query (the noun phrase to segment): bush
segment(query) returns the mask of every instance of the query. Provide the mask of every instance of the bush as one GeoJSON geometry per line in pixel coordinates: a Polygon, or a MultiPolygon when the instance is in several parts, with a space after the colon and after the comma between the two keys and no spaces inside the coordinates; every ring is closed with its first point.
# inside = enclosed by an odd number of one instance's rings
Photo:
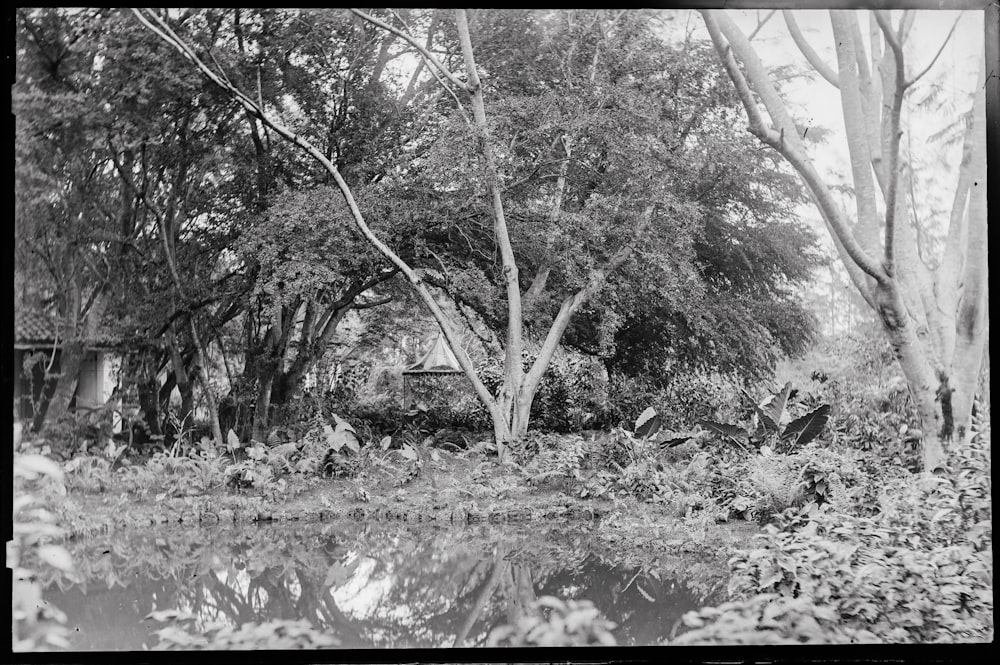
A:
{"type": "Polygon", "coordinates": [[[673,645],[724,645],[745,644],[760,645],[813,643],[822,644],[876,643],[882,641],[873,633],[842,624],[839,616],[833,608],[816,604],[806,597],[792,599],[776,594],[763,594],[687,613],[681,618],[684,625],[692,629],[669,642],[673,645]]]}
{"type": "MultiPolygon", "coordinates": [[[[566,354],[553,357],[540,383],[532,404],[530,419],[531,428],[538,431],[568,433],[608,426],[612,421],[603,387],[603,378],[598,377],[594,362],[578,356],[566,354]]],[[[498,394],[503,382],[502,361],[490,360],[480,365],[477,370],[486,387],[494,395],[498,394]]],[[[526,367],[535,361],[535,356],[527,356],[525,361],[526,367]]]]}
{"type": "Polygon", "coordinates": [[[713,458],[711,463],[700,468],[707,478],[691,478],[689,482],[708,488],[709,495],[726,516],[752,520],[764,525],[789,508],[800,508],[810,503],[821,505],[830,503],[839,509],[852,509],[863,500],[863,490],[868,484],[857,454],[850,451],[841,452],[809,446],[794,454],[744,457],[725,459],[713,458]]]}
{"type": "Polygon", "coordinates": [[[700,420],[731,422],[742,414],[744,383],[735,375],[723,374],[697,369],[675,374],[667,378],[635,378],[616,373],[611,375],[609,386],[609,397],[612,413],[617,422],[632,423],[648,406],[653,408],[662,416],[664,428],[672,429],[686,428],[700,420]]]}
{"type": "Polygon", "coordinates": [[[782,368],[781,373],[815,400],[830,402],[833,407],[829,426],[831,446],[869,450],[897,466],[915,469],[919,467],[918,433],[913,429],[919,421],[901,372],[881,331],[874,324],[858,331],[826,340],[804,358],[782,368]]]}
{"type": "Polygon", "coordinates": [[[802,623],[780,614],[791,601],[801,601],[814,618],[834,617],[846,633],[840,633],[834,624],[819,623],[822,640],[832,642],[874,637],[891,642],[960,642],[992,639],[992,550],[989,435],[962,446],[951,456],[944,476],[912,476],[889,481],[879,494],[880,510],[875,516],[863,516],[830,502],[786,511],[776,525],[767,526],[758,548],[739,552],[731,561],[730,593],[738,604],[691,616],[689,624],[703,632],[683,636],[687,641],[714,640],[739,627],[745,632],[759,628],[783,639],[816,640],[815,621],[802,623]]]}

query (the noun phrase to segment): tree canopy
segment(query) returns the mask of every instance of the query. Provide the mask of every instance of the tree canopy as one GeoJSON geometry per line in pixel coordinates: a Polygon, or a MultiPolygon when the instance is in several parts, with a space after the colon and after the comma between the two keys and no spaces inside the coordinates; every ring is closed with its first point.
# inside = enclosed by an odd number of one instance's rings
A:
{"type": "Polygon", "coordinates": [[[340,175],[372,232],[436,294],[481,317],[502,338],[511,333],[509,267],[519,270],[519,320],[529,344],[540,348],[548,336],[628,373],[656,372],[673,360],[764,375],[778,353],[797,353],[810,338],[814,324],[794,292],[818,263],[814,237],[794,215],[804,191],[777,155],[757,149],[733,124],[740,104],[707,44],[693,38],[665,39],[658,12],[478,10],[469,15],[467,45],[459,22],[440,10],[382,10],[371,14],[315,9],[191,9],[168,12],[160,18],[218,78],[207,79],[131,14],[114,10],[39,9],[18,11],[18,77],[14,87],[18,157],[18,280],[44,265],[50,293],[64,299],[54,309],[79,321],[91,301],[104,300],[104,316],[147,354],[133,368],[147,420],[162,422],[174,384],[191,407],[194,383],[220,404],[221,425],[262,436],[273,416],[324,352],[347,311],[375,306],[401,294],[392,283],[400,268],[351,224],[356,212],[334,189],[330,171],[278,130],[306,142],[340,175]],[[455,88],[456,72],[482,77],[476,92],[455,88]],[[497,242],[497,212],[502,212],[511,256],[497,242]],[[169,381],[156,389],[153,379],[164,369],[169,381]],[[81,287],[97,283],[101,299],[81,287]]]}

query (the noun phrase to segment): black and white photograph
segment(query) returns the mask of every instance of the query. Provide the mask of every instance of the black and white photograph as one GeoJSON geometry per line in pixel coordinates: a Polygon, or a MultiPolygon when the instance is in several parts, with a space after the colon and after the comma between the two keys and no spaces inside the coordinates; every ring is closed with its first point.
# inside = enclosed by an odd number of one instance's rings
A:
{"type": "Polygon", "coordinates": [[[735,648],[828,658],[839,648],[990,644],[994,640],[988,274],[987,166],[1000,136],[1000,8],[989,0],[865,2],[719,2],[660,7],[564,8],[164,8],[14,7],[8,12],[13,168],[13,352],[0,372],[12,412],[12,510],[5,555],[12,579],[12,651],[27,658],[208,650],[310,652],[332,662],[568,661],[564,646],[583,660],[619,658],[648,646],[669,663],[735,648]]]}

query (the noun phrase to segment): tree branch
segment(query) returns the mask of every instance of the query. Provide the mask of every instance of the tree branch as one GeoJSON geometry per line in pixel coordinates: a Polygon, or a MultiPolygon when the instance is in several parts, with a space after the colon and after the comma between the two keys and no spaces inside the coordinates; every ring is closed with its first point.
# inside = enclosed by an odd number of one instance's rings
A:
{"type": "MultiPolygon", "coordinates": [[[[896,236],[896,202],[899,178],[899,153],[901,113],[903,97],[906,89],[904,60],[902,45],[893,30],[888,15],[882,11],[875,11],[875,17],[893,53],[895,68],[893,99],[889,121],[889,152],[886,173],[888,184],[886,196],[885,237],[884,247],[886,268],[889,273],[893,273],[896,236]]],[[[902,34],[903,25],[899,28],[902,34]]]]}
{"type": "Polygon", "coordinates": [[[414,287],[438,323],[465,374],[472,384],[477,395],[494,417],[494,422],[499,423],[497,405],[491,394],[476,374],[474,366],[447,317],[411,267],[373,233],[364,218],[354,198],[351,190],[335,165],[307,140],[296,134],[279,122],[271,118],[257,105],[256,101],[223,79],[200,59],[189,45],[173,32],[163,19],[153,14],[147,17],[140,9],[132,8],[132,12],[143,25],[155,33],[198,67],[203,74],[218,85],[228,91],[246,108],[250,110],[277,134],[319,162],[334,179],[350,210],[352,221],[363,237],[401,271],[414,287]]]}
{"type": "Polygon", "coordinates": [[[834,87],[839,87],[839,78],[836,72],[832,68],[825,64],[818,54],[812,47],[806,39],[800,29],[794,16],[790,10],[782,10],[783,17],[794,42],[799,49],[816,71],[834,87]]]}
{"type": "Polygon", "coordinates": [[[776,92],[767,77],[767,73],[752,47],[728,16],[720,13],[701,11],[715,47],[750,118],[750,131],[785,157],[805,181],[836,244],[843,249],[842,258],[849,259],[869,276],[881,281],[887,277],[882,269],[857,242],[825,183],[805,154],[804,149],[793,124],[776,92]],[[775,124],[784,129],[783,133],[766,126],[749,85],[733,54],[734,50],[738,52],[765,105],[775,124]],[[723,38],[723,32],[728,40],[728,45],[723,38]]]}
{"type": "Polygon", "coordinates": [[[936,62],[942,53],[945,47],[950,40],[956,28],[958,23],[962,19],[961,13],[955,20],[952,26],[937,52],[926,67],[918,74],[906,81],[903,88],[908,88],[925,75],[926,75],[936,62]]]}
{"type": "Polygon", "coordinates": [[[404,32],[356,8],[350,8],[350,11],[362,19],[371,23],[402,38],[418,50],[422,57],[425,59],[439,71],[453,84],[462,89],[468,88],[465,83],[449,70],[437,59],[435,55],[418,42],[411,36],[404,32]]]}
{"type": "Polygon", "coordinates": [[[757,25],[748,37],[747,36],[748,41],[752,41],[753,39],[769,20],[773,17],[777,10],[771,10],[763,19],[759,20],[757,25]]]}
{"type": "Polygon", "coordinates": [[[508,309],[508,319],[505,364],[505,394],[512,395],[515,387],[520,385],[523,374],[521,353],[523,348],[522,332],[523,318],[517,267],[509,236],[492,146],[490,140],[481,83],[474,57],[467,17],[464,10],[458,9],[456,13],[456,21],[469,84],[468,88],[472,101],[479,150],[485,162],[487,183],[491,196],[494,219],[494,236],[501,257],[508,309]]]}

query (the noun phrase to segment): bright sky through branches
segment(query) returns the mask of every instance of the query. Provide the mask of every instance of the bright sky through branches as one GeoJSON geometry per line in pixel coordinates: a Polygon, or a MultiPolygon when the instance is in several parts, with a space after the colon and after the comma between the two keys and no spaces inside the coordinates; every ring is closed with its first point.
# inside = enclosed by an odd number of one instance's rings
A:
{"type": "MultiPolygon", "coordinates": [[[[949,126],[960,125],[961,116],[971,110],[980,60],[984,55],[984,15],[982,11],[916,10],[913,26],[904,46],[907,77],[916,76],[933,62],[933,66],[908,93],[903,105],[901,153],[913,167],[915,180],[914,215],[920,219],[927,245],[937,248],[929,253],[937,259],[946,230],[961,158],[961,131],[956,134],[960,140],[949,142],[938,137],[949,126]],[[933,103],[924,103],[935,88],[937,97],[933,103]]],[[[850,165],[840,97],[838,91],[812,68],[793,41],[781,12],[776,12],[761,26],[771,10],[731,10],[727,12],[748,36],[760,27],[752,41],[766,67],[792,66],[793,70],[807,74],[778,81],[778,87],[796,122],[803,126],[822,128],[831,132],[822,143],[812,146],[812,157],[829,184],[851,186],[850,165]]],[[[822,61],[835,71],[837,64],[829,12],[825,10],[798,10],[793,13],[802,32],[822,61]]],[[[801,218],[809,220],[833,257],[834,248],[814,205],[801,206],[801,218]]],[[[813,287],[827,292],[831,275],[821,270],[813,287]]],[[[841,197],[849,218],[855,217],[853,201],[846,195],[841,197]]],[[[707,39],[707,32],[700,21],[691,23],[696,35],[707,39]]],[[[898,25],[902,12],[892,11],[893,25],[898,25]]],[[[869,35],[864,34],[866,50],[870,53],[869,35]]],[[[868,20],[866,16],[861,25],[865,34],[868,20]]],[[[846,275],[841,273],[840,284],[847,284],[846,275]]],[[[844,272],[838,261],[836,270],[844,272]]]]}

